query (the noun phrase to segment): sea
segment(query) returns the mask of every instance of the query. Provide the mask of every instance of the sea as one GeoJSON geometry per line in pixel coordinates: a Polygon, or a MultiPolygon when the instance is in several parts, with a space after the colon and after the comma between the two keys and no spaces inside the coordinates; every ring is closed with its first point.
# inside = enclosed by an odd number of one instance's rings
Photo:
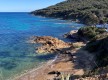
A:
{"type": "Polygon", "coordinates": [[[27,13],[21,12],[3,12],[1,13],[0,14],[0,80],[8,80],[8,79],[16,76],[26,72],[27,71],[32,69],[38,67],[43,64],[49,60],[54,58],[55,55],[53,54],[40,54],[36,53],[36,47],[39,45],[31,43],[28,42],[32,36],[51,36],[56,37],[62,40],[67,41],[69,40],[64,38],[63,39],[63,34],[64,34],[72,30],[76,30],[85,25],[74,22],[70,21],[62,20],[51,18],[47,18],[39,16],[35,16],[30,14],[26,12],[27,13]]]}

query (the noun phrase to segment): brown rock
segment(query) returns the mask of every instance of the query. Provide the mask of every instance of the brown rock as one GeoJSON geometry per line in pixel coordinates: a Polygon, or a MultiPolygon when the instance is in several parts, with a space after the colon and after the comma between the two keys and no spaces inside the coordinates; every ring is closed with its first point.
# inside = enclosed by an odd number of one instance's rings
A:
{"type": "Polygon", "coordinates": [[[35,43],[39,43],[43,45],[39,47],[38,47],[36,52],[41,53],[52,53],[60,49],[67,48],[68,48],[72,45],[69,43],[67,43],[63,41],[56,38],[54,38],[50,36],[44,36],[40,37],[38,36],[36,37],[35,37],[34,41],[35,43]]]}

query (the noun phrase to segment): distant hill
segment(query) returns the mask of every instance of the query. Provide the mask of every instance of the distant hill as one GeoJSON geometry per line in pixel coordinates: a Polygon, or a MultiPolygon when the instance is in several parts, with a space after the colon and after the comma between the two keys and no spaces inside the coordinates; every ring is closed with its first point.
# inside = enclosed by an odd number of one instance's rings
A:
{"type": "Polygon", "coordinates": [[[65,19],[75,20],[77,19],[82,23],[89,25],[94,25],[99,23],[103,23],[102,24],[106,22],[107,24],[108,20],[108,0],[67,0],[65,1],[52,6],[42,9],[31,12],[31,13],[35,15],[39,15],[47,17],[51,17],[65,19]]]}

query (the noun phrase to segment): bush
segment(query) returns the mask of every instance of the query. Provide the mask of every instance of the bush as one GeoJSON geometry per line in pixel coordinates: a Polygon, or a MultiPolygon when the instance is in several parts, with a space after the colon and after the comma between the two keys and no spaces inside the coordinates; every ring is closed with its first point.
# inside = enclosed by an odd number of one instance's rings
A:
{"type": "Polygon", "coordinates": [[[84,37],[88,39],[93,39],[96,35],[101,34],[107,31],[106,30],[105,28],[90,27],[83,27],[78,30],[78,35],[82,37],[84,37]]]}
{"type": "MultiPolygon", "coordinates": [[[[102,34],[101,33],[100,37],[96,38],[95,38],[89,42],[86,46],[86,50],[88,50],[90,52],[95,52],[95,54],[94,54],[96,58],[96,60],[98,64],[98,66],[103,67],[103,66],[107,66],[108,64],[108,33],[104,34],[106,33],[102,34]],[[101,37],[102,35],[104,37],[101,37]]],[[[95,37],[100,36],[98,35],[95,37]]]]}

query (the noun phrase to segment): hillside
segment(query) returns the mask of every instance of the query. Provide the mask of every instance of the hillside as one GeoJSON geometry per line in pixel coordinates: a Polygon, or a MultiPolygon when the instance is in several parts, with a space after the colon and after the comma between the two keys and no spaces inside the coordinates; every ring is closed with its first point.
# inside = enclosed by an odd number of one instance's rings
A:
{"type": "Polygon", "coordinates": [[[106,32],[105,28],[90,27],[83,27],[78,30],[78,35],[85,38],[89,40],[90,41],[86,44],[85,49],[85,50],[89,51],[89,53],[94,55],[95,57],[95,62],[96,60],[95,64],[97,65],[93,70],[93,74],[97,74],[108,73],[108,32],[106,32]]]}
{"type": "Polygon", "coordinates": [[[64,19],[74,20],[78,20],[82,23],[86,24],[87,25],[94,25],[100,23],[102,24],[107,22],[108,24],[108,0],[69,0],[62,2],[52,6],[42,9],[31,12],[31,13],[35,15],[39,15],[47,17],[59,18],[64,19]]]}
{"type": "Polygon", "coordinates": [[[94,56],[94,61],[96,61],[91,63],[94,63],[95,66],[93,70],[90,71],[92,72],[88,75],[95,75],[108,73],[108,33],[105,28],[100,27],[95,27],[87,26],[83,27],[82,27],[75,32],[73,34],[72,31],[66,34],[66,38],[73,39],[78,39],[78,41],[85,41],[83,42],[87,44],[83,47],[81,48],[89,52],[89,54],[95,55],[94,56]]]}
{"type": "Polygon", "coordinates": [[[105,28],[90,27],[83,27],[79,29],[77,34],[82,37],[84,37],[84,38],[89,40],[89,41],[86,45],[85,49],[91,53],[92,53],[96,56],[96,60],[98,64],[98,67],[108,66],[108,33],[105,28]]]}
{"type": "Polygon", "coordinates": [[[94,56],[95,55],[96,56],[96,60],[99,67],[103,67],[108,66],[108,33],[107,32],[96,36],[87,44],[86,48],[88,51],[92,53],[93,52],[95,52],[94,56]]]}

